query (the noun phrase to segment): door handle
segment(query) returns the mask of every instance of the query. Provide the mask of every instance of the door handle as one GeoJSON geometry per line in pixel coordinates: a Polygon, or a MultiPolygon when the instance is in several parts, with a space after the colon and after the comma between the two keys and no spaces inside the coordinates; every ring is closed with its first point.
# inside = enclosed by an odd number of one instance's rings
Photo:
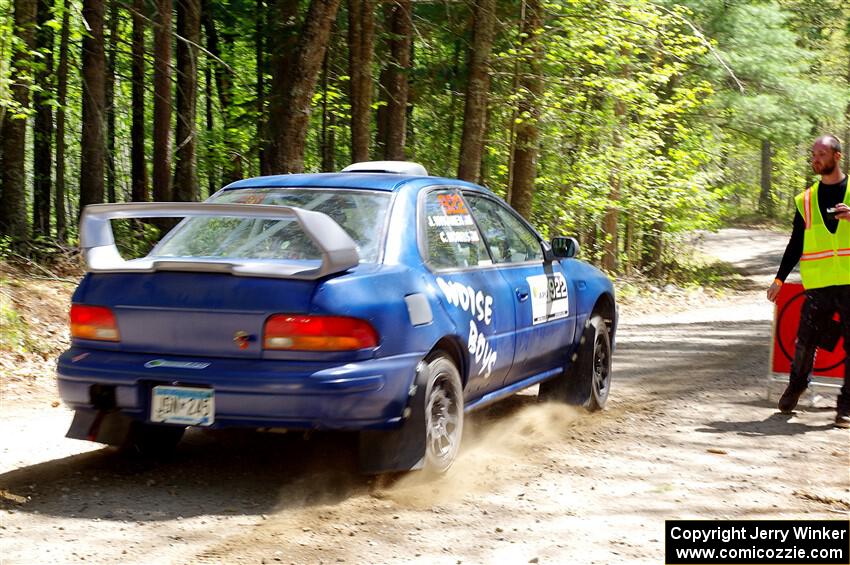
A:
{"type": "Polygon", "coordinates": [[[524,290],[520,288],[516,288],[515,291],[517,297],[520,302],[522,302],[526,301],[529,297],[529,292],[525,291],[524,290]]]}

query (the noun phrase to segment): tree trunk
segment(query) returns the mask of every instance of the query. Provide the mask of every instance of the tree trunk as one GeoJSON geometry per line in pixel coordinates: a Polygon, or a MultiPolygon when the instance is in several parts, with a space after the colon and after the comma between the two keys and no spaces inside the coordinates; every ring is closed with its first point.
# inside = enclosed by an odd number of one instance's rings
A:
{"type": "MultiPolygon", "coordinates": [[[[415,107],[417,90],[415,85],[410,85],[408,90],[405,117],[406,137],[404,145],[408,149],[402,158],[415,159],[414,151],[416,146],[415,139],[415,132],[414,128],[413,115],[415,107]]],[[[408,69],[412,69],[415,64],[415,52],[413,38],[411,33],[409,40],[410,59],[408,69]]]]}
{"type": "Polygon", "coordinates": [[[132,111],[131,134],[131,201],[136,202],[144,202],[148,200],[147,173],[145,154],[145,41],[145,0],[133,0],[132,28],[132,111]]]}
{"type": "Polygon", "coordinates": [[[170,134],[172,103],[171,76],[171,56],[172,0],[155,0],[156,12],[154,34],[154,84],[153,125],[153,201],[172,201],[171,180],[171,141],[170,134]]]}
{"type": "Polygon", "coordinates": [[[327,50],[323,64],[321,84],[322,94],[322,122],[320,150],[323,172],[330,172],[336,170],[335,159],[335,122],[333,113],[329,111],[328,102],[329,68],[332,49],[332,44],[327,50]]]}
{"type": "Polygon", "coordinates": [[[59,62],[57,72],[57,100],[56,123],[56,170],[54,206],[56,218],[56,233],[57,241],[63,244],[66,240],[67,230],[67,220],[65,202],[65,107],[67,99],[67,86],[68,64],[70,0],[66,0],[63,4],[63,14],[60,41],[59,62]]]}
{"type": "Polygon", "coordinates": [[[479,182],[481,177],[481,166],[483,155],[485,130],[490,84],[490,73],[489,64],[495,29],[495,0],[478,0],[473,23],[473,42],[469,57],[469,77],[466,91],[463,128],[460,150],[458,170],[458,178],[472,182],[479,182]]]}
{"type": "Polygon", "coordinates": [[[37,13],[36,50],[43,55],[42,64],[35,77],[37,88],[32,97],[36,112],[34,124],[33,167],[34,192],[33,209],[33,236],[50,237],[51,195],[51,176],[52,160],[51,149],[53,130],[52,108],[49,103],[53,89],[51,82],[53,62],[53,29],[45,23],[51,19],[51,0],[38,0],[37,13]]]}
{"type": "MultiPolygon", "coordinates": [[[[843,150],[843,168],[845,175],[850,175],[850,101],[848,103],[845,114],[845,130],[843,150]]],[[[847,23],[846,30],[846,34],[848,42],[848,65],[846,79],[848,89],[850,89],[850,22],[847,23]]]]}
{"type": "Polygon", "coordinates": [[[603,269],[611,273],[616,273],[618,269],[619,201],[621,192],[622,176],[622,168],[620,163],[623,146],[623,132],[628,127],[625,122],[626,106],[622,99],[615,100],[614,121],[614,126],[612,134],[612,156],[615,161],[611,165],[609,180],[610,189],[608,199],[609,205],[605,213],[603,221],[603,233],[605,237],[601,265],[603,269]]]}
{"type": "MultiPolygon", "coordinates": [[[[229,129],[233,126],[232,109],[233,91],[230,76],[225,70],[221,62],[216,59],[224,59],[222,51],[219,46],[218,35],[215,25],[214,8],[214,3],[209,0],[203,0],[202,11],[202,17],[206,39],[207,49],[212,56],[207,58],[214,70],[215,86],[218,96],[222,120],[222,128],[226,136],[229,129]]],[[[222,172],[222,183],[228,184],[242,178],[241,154],[235,147],[227,156],[225,168],[222,172]]],[[[225,141],[225,147],[232,146],[225,141]]]]}
{"type": "Polygon", "coordinates": [[[645,233],[642,239],[643,249],[641,260],[641,264],[649,275],[659,278],[663,272],[663,254],[664,250],[663,237],[665,228],[663,220],[659,218],[654,220],[650,228],[649,233],[645,233]]]}
{"type": "Polygon", "coordinates": [[[104,168],[105,66],[104,39],[103,35],[104,3],[99,0],[84,0],[82,14],[91,29],[83,38],[82,73],[82,123],[80,173],[80,212],[86,205],[104,202],[104,168]]]}
{"type": "Polygon", "coordinates": [[[591,258],[596,259],[598,249],[597,242],[597,227],[595,219],[592,215],[582,208],[578,213],[579,223],[580,245],[589,252],[591,258]]]}
{"type": "Polygon", "coordinates": [[[351,140],[352,162],[369,161],[371,134],[372,77],[372,64],[374,53],[374,0],[349,0],[348,25],[348,35],[351,119],[351,140]]]}
{"type": "Polygon", "coordinates": [[[199,200],[196,152],[197,143],[196,120],[198,88],[198,44],[200,40],[200,0],[177,0],[177,33],[182,39],[178,40],[176,47],[176,66],[177,78],[176,109],[177,114],[174,158],[175,162],[173,192],[174,201],[190,202],[199,200]]]}
{"type": "Polygon", "coordinates": [[[405,145],[407,128],[408,78],[411,62],[412,22],[412,0],[395,0],[387,7],[389,17],[388,22],[390,35],[389,42],[389,59],[386,70],[386,98],[385,121],[383,131],[383,142],[384,160],[405,160],[405,145]]]}
{"type": "MultiPolygon", "coordinates": [[[[28,236],[25,178],[25,161],[26,119],[15,118],[10,112],[6,112],[3,117],[2,140],[2,163],[0,163],[0,186],[2,186],[2,206],[0,206],[0,232],[22,240],[28,236]]],[[[36,0],[14,0],[14,34],[19,42],[19,46],[13,47],[10,76],[17,77],[10,89],[13,100],[24,109],[29,108],[29,94],[31,85],[28,80],[31,52],[34,47],[34,29],[36,17],[36,0]]]]}
{"type": "MultiPolygon", "coordinates": [[[[489,175],[489,164],[488,159],[484,158],[483,151],[482,152],[482,157],[479,170],[478,183],[483,186],[487,186],[489,175]]],[[[482,141],[482,145],[486,144],[487,134],[492,118],[493,107],[488,103],[485,113],[485,118],[483,128],[482,141]]]]}
{"type": "MultiPolygon", "coordinates": [[[[603,250],[601,265],[603,269],[610,273],[616,273],[618,270],[618,253],[619,245],[618,236],[619,212],[615,204],[608,207],[603,218],[602,228],[604,237],[603,250]]],[[[620,178],[612,175],[609,196],[612,202],[616,202],[620,196],[620,178]]]]}
{"type": "MultiPolygon", "coordinates": [[[[450,98],[447,118],[448,122],[445,148],[448,155],[454,155],[454,144],[456,131],[458,98],[457,93],[460,87],[458,80],[460,73],[461,41],[459,38],[455,40],[452,59],[452,67],[447,82],[450,93],[450,98]]],[[[408,115],[408,125],[410,122],[410,115],[408,115]]]]}
{"type": "Polygon", "coordinates": [[[214,132],[213,99],[213,73],[211,68],[213,64],[209,56],[206,58],[205,73],[205,110],[207,141],[206,144],[206,163],[207,191],[208,197],[216,192],[216,167],[212,149],[215,142],[213,138],[214,132]]]}
{"type": "Polygon", "coordinates": [[[761,189],[759,198],[758,209],[759,212],[769,217],[773,217],[774,213],[774,206],[772,190],[772,146],[770,140],[763,140],[761,144],[761,189]]]}
{"type": "MultiPolygon", "coordinates": [[[[212,57],[219,57],[217,42],[217,38],[211,6],[209,0],[202,0],[202,17],[207,52],[205,58],[205,81],[204,85],[205,93],[204,101],[205,105],[205,115],[206,135],[205,151],[207,190],[208,197],[216,192],[218,161],[217,157],[218,145],[214,137],[213,92],[213,66],[218,70],[219,62],[212,57]]],[[[226,137],[226,126],[224,130],[226,137]]],[[[223,121],[226,123],[226,116],[223,121]]]]}
{"type": "MultiPolygon", "coordinates": [[[[385,142],[387,133],[387,114],[389,82],[390,73],[388,68],[384,67],[380,71],[378,79],[378,91],[379,103],[377,108],[375,117],[376,125],[375,154],[383,158],[385,151],[385,142]]],[[[384,60],[388,55],[382,51],[379,56],[379,60],[384,60]]],[[[385,21],[389,16],[385,15],[389,12],[389,8],[385,4],[384,8],[385,16],[385,21]]]]}
{"type": "Polygon", "coordinates": [[[272,138],[273,153],[270,157],[270,163],[273,170],[278,173],[303,172],[305,145],[311,107],[311,100],[328,43],[331,29],[340,0],[311,0],[302,31],[298,41],[298,47],[282,91],[275,91],[275,97],[271,100],[270,117],[270,134],[272,138]]]}
{"type": "MultiPolygon", "coordinates": [[[[513,161],[516,143],[516,133],[518,117],[518,106],[513,106],[505,143],[508,147],[508,153],[509,157],[505,200],[509,203],[512,199],[512,192],[514,169],[514,165],[513,161]]],[[[521,62],[520,57],[515,56],[513,66],[512,86],[509,92],[514,93],[519,92],[520,84],[520,74],[521,62]]],[[[526,0],[520,0],[520,15],[518,24],[521,28],[526,19],[527,4],[526,0]]],[[[522,37],[519,43],[515,44],[515,49],[518,53],[522,46],[522,37]]]]}
{"type": "Polygon", "coordinates": [[[634,273],[634,268],[637,262],[635,256],[635,237],[636,221],[633,213],[629,213],[626,218],[625,229],[624,255],[625,257],[625,270],[626,274],[630,275],[634,273]]]}
{"type": "Polygon", "coordinates": [[[229,108],[231,104],[231,89],[230,78],[223,68],[219,59],[222,59],[222,54],[219,43],[217,30],[215,24],[214,7],[214,3],[209,0],[203,0],[202,7],[202,17],[206,41],[206,46],[211,56],[211,64],[214,70],[215,83],[222,112],[226,116],[226,112],[229,108]]]}
{"type": "Polygon", "coordinates": [[[117,0],[110,0],[109,5],[109,46],[107,58],[107,72],[105,82],[105,106],[107,127],[106,142],[106,190],[108,202],[112,203],[116,202],[116,194],[115,187],[116,183],[115,160],[115,121],[114,92],[116,65],[118,6],[117,0]]]}
{"type": "Polygon", "coordinates": [[[256,73],[256,110],[257,114],[256,129],[259,167],[262,174],[267,174],[268,166],[265,151],[266,141],[265,126],[267,120],[265,109],[265,84],[266,62],[264,37],[266,32],[266,19],[265,14],[267,9],[263,0],[256,0],[255,43],[256,73]]]}
{"type": "MultiPolygon", "coordinates": [[[[644,273],[658,280],[663,277],[665,269],[664,256],[665,248],[664,235],[666,231],[665,218],[671,214],[665,196],[671,181],[670,172],[662,167],[658,174],[657,187],[652,191],[650,198],[659,201],[653,212],[651,224],[643,229],[641,236],[641,250],[639,264],[644,273]]],[[[666,161],[671,159],[670,153],[678,144],[675,125],[680,116],[675,113],[657,124],[655,130],[661,141],[660,157],[666,161]]],[[[680,80],[680,75],[675,74],[656,90],[657,98],[656,104],[660,107],[673,103],[680,80]]],[[[655,64],[655,68],[662,68],[670,62],[668,54],[659,48],[655,64]]],[[[647,219],[643,218],[643,225],[647,226],[647,219]]]]}
{"type": "Polygon", "coordinates": [[[516,129],[516,135],[511,162],[513,167],[510,204],[525,218],[531,218],[538,151],[539,132],[538,125],[540,110],[538,105],[543,89],[543,84],[540,67],[543,56],[543,50],[538,31],[542,25],[542,7],[539,0],[529,0],[526,5],[526,11],[521,30],[524,38],[522,42],[522,52],[530,53],[525,62],[526,70],[521,76],[519,82],[520,99],[518,105],[518,115],[521,120],[516,129]]]}
{"type": "Polygon", "coordinates": [[[266,138],[264,175],[281,172],[279,157],[280,129],[286,120],[284,114],[286,110],[286,97],[292,81],[299,41],[298,0],[273,0],[273,4],[269,9],[272,16],[268,21],[268,35],[273,38],[270,42],[271,62],[271,83],[268,98],[268,115],[265,127],[266,138]]]}

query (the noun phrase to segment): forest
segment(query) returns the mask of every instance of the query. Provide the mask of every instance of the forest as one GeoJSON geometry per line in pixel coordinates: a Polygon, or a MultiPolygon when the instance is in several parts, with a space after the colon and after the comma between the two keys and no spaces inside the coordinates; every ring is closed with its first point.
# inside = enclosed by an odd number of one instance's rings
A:
{"type": "Polygon", "coordinates": [[[582,244],[582,256],[613,274],[661,275],[679,251],[678,236],[697,228],[713,228],[741,215],[788,220],[794,195],[814,180],[807,158],[813,138],[831,132],[850,148],[850,3],[837,0],[357,0],[0,0],[0,252],[32,257],[75,246],[80,209],[95,202],[200,201],[235,179],[262,174],[337,171],[354,161],[406,159],[422,163],[432,175],[457,177],[487,186],[533,222],[543,235],[575,235],[582,244]]]}

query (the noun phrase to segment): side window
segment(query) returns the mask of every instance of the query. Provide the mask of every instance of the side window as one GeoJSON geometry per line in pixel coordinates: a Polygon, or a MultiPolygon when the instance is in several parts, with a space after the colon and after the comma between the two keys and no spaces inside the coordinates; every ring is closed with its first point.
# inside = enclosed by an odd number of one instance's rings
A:
{"type": "Polygon", "coordinates": [[[420,236],[425,236],[424,247],[425,254],[430,265],[438,269],[474,267],[493,264],[472,217],[459,193],[453,190],[439,190],[426,194],[424,204],[424,229],[420,236]]]}
{"type": "Polygon", "coordinates": [[[483,237],[488,247],[495,263],[513,263],[543,260],[543,252],[539,241],[536,235],[512,213],[508,209],[498,202],[489,198],[473,194],[465,194],[464,197],[468,203],[482,232],[483,237]]]}

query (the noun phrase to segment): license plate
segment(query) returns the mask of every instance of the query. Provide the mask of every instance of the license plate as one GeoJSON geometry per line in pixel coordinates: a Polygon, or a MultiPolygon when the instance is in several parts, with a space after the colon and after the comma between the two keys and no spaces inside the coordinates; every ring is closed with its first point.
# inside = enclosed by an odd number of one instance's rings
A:
{"type": "Polygon", "coordinates": [[[203,426],[211,426],[214,420],[214,390],[210,388],[200,388],[165,386],[156,386],[152,389],[151,406],[151,421],[156,422],[203,426]]]}

